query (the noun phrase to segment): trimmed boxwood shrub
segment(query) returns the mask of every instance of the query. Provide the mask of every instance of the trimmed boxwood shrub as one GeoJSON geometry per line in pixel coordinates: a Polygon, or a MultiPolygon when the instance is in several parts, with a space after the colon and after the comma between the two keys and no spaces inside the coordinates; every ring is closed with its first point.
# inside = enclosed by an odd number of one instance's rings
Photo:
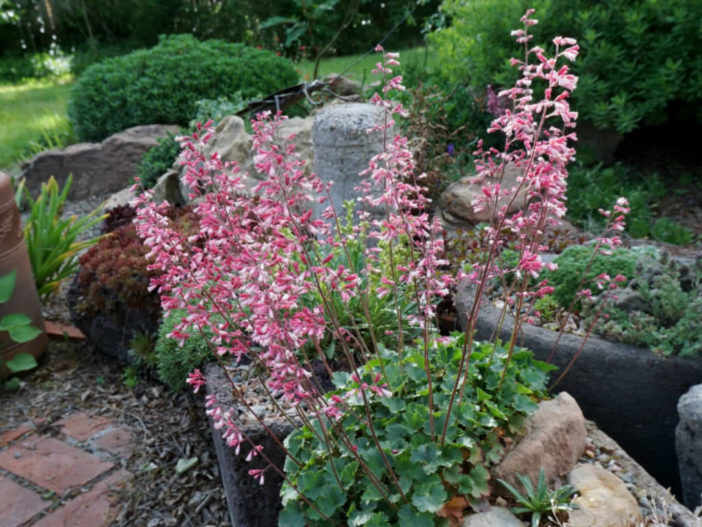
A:
{"type": "Polygon", "coordinates": [[[699,21],[702,17],[702,3],[685,0],[650,1],[636,0],[614,0],[606,2],[587,0],[556,1],[550,0],[443,0],[441,11],[450,24],[432,34],[432,41],[437,47],[442,71],[450,78],[467,84],[476,90],[485,90],[487,85],[511,86],[519,72],[509,64],[510,56],[517,56],[510,31],[528,6],[535,8],[539,24],[530,28],[534,38],[529,44],[553,50],[552,35],[561,35],[576,38],[582,51],[573,66],[573,72],[579,76],[578,88],[573,94],[575,107],[584,120],[592,122],[599,129],[613,128],[620,133],[627,133],[643,123],[660,124],[665,120],[668,102],[677,100],[689,103],[689,110],[701,115],[699,86],[702,82],[702,60],[699,53],[699,21]]]}
{"type": "Polygon", "coordinates": [[[200,42],[190,35],[173,35],[161,38],[158,45],[148,50],[138,50],[127,55],[106,60],[88,67],[73,87],[69,101],[68,113],[79,139],[83,141],[99,141],[112,134],[133,126],[154,123],[165,123],[186,126],[195,113],[197,101],[201,99],[216,99],[240,92],[243,98],[275,92],[298,81],[298,76],[291,62],[270,52],[216,40],[200,42]]]}

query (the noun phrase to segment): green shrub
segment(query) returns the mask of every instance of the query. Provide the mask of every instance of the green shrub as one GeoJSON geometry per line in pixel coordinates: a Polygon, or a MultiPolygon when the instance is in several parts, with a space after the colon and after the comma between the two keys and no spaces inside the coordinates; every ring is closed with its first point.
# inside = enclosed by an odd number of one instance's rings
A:
{"type": "Polygon", "coordinates": [[[174,135],[168,132],[166,137],[158,139],[158,145],[149,149],[142,157],[137,167],[137,176],[145,189],[150,189],[155,185],[159,177],[171,168],[180,151],[180,145],[176,140],[174,135]]]}
{"type": "Polygon", "coordinates": [[[584,119],[601,129],[612,128],[621,133],[629,132],[644,122],[657,125],[666,119],[666,107],[670,101],[679,100],[690,102],[700,111],[700,97],[698,87],[702,82],[702,62],[699,55],[699,21],[702,17],[702,3],[685,0],[651,1],[633,0],[614,0],[609,2],[534,0],[443,0],[441,10],[451,23],[432,34],[432,40],[437,46],[443,74],[483,92],[487,85],[512,86],[518,72],[508,64],[514,52],[511,22],[523,14],[528,6],[535,8],[540,23],[529,30],[535,35],[530,44],[552,50],[551,35],[567,35],[577,39],[582,52],[573,66],[573,72],[580,77],[578,88],[573,94],[575,107],[584,119]]]}
{"type": "Polygon", "coordinates": [[[159,328],[158,337],[155,348],[157,360],[157,371],[160,380],[175,391],[181,390],[186,387],[186,378],[190,372],[212,358],[212,354],[208,341],[203,335],[193,334],[180,347],[177,340],[168,337],[167,335],[173,331],[174,327],[186,313],[183,309],[171,312],[162,322],[159,328]]]}
{"type": "Polygon", "coordinates": [[[173,35],[162,38],[156,47],[146,50],[138,50],[127,55],[106,60],[88,67],[72,88],[68,112],[80,140],[96,141],[132,126],[153,123],[168,123],[186,126],[195,113],[197,100],[231,96],[239,91],[244,99],[260,93],[269,94],[298,81],[294,66],[290,62],[269,52],[216,40],[200,42],[190,35],[173,35]]]}
{"type": "Polygon", "coordinates": [[[612,196],[625,196],[629,202],[631,210],[626,219],[626,231],[633,237],[638,238],[650,236],[664,242],[683,245],[692,242],[692,232],[667,218],[660,218],[654,222],[652,210],[660,199],[667,195],[669,191],[662,179],[656,173],[645,176],[634,169],[618,163],[605,169],[600,163],[589,168],[577,163],[569,169],[567,194],[568,218],[575,223],[590,230],[597,230],[603,227],[605,220],[598,210],[611,208],[612,196]]]}
{"type": "Polygon", "coordinates": [[[552,294],[562,307],[569,308],[579,290],[589,288],[595,296],[599,291],[594,280],[600,274],[605,273],[613,277],[620,273],[628,279],[634,278],[637,262],[637,256],[635,252],[625,249],[614,249],[611,255],[596,254],[581,285],[581,280],[594,251],[594,246],[584,245],[574,245],[565,249],[555,260],[559,267],[554,271],[547,271],[544,276],[555,290],[552,294]]]}
{"type": "Polygon", "coordinates": [[[651,234],[654,239],[668,243],[679,245],[686,245],[692,243],[693,235],[691,231],[683,226],[677,224],[668,218],[664,217],[658,219],[652,227],[651,230],[651,234]]]}

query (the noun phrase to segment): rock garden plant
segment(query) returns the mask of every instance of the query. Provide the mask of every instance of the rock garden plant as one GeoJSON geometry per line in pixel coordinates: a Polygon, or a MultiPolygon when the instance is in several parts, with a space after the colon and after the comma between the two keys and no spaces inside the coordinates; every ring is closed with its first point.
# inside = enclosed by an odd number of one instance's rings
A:
{"type": "MultiPolygon", "coordinates": [[[[262,462],[248,473],[262,485],[272,473],[283,478],[281,525],[445,525],[486,504],[497,483],[490,478],[490,467],[499,461],[506,447],[520,438],[525,418],[542,398],[549,365],[533,360],[530,352],[517,346],[518,327],[506,341],[479,342],[474,339],[475,320],[487,282],[509,271],[516,277],[519,324],[523,324],[529,311],[521,309],[554,290],[543,281],[530,285],[545,267],[539,256],[545,229],[564,215],[566,165],[573,157],[575,114],[567,102],[577,80],[567,69],[579,52],[573,39],[556,37],[554,57],[530,45],[531,9],[521,19],[525,27],[512,33],[524,47],[524,59],[512,59],[522,74],[515,87],[501,94],[512,101],[512,109],[494,121],[490,130],[506,134],[505,149],[478,152],[478,179],[486,183],[478,206],[489,211],[492,218],[484,238],[484,253],[464,278],[476,284],[476,303],[464,335],[440,336],[434,326],[437,303],[448,294],[456,278],[442,271],[447,265],[440,225],[430,219],[406,138],[389,136],[394,116],[407,113],[391,96],[402,88],[401,77],[391,74],[398,57],[387,52],[374,71],[384,76],[383,90],[370,101],[386,109],[386,120],[368,133],[385,135],[385,148],[362,174],[356,223],[345,233],[341,213],[330,205],[318,219],[312,215],[314,201],[330,203],[330,188],[304,169],[295,154],[294,139],[274,140],[282,116],[259,115],[253,123],[256,179],[202,151],[214,132],[207,124],[181,142],[186,184],[190,187],[200,228],[190,234],[170,228],[165,215],[169,205],[152,202],[148,191],[134,201],[138,209],[136,228],[148,249],[154,276],[150,286],[159,291],[165,314],[183,311],[169,336],[183,345],[195,336],[205,336],[212,355],[222,362],[250,360],[248,384],[257,379],[278,412],[295,430],[284,440],[272,438],[287,455],[284,468],[277,465],[239,422],[239,417],[212,392],[205,398],[209,416],[234,452],[262,462]],[[370,315],[371,296],[388,299],[394,310],[394,323],[379,332],[370,315]],[[513,269],[499,269],[507,232],[517,253],[513,269]],[[522,171],[514,188],[500,186],[507,165],[522,171]],[[320,368],[333,382],[335,389],[324,395],[317,372],[320,368]],[[528,198],[527,211],[507,214],[517,196],[528,198]],[[322,345],[330,337],[336,344],[330,360],[322,345]],[[361,257],[353,256],[354,240],[364,240],[361,257]]],[[[226,384],[252,419],[272,434],[262,410],[249,403],[240,385],[230,375],[226,384]]],[[[196,392],[208,381],[198,369],[187,378],[196,392]]]]}

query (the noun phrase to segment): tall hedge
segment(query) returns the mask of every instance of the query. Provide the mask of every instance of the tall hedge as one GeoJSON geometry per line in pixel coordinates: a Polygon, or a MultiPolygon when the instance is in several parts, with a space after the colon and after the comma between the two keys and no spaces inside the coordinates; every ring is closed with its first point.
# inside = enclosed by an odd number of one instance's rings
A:
{"type": "Polygon", "coordinates": [[[150,49],[136,51],[124,56],[109,59],[88,67],[73,87],[69,101],[68,113],[79,139],[85,141],[99,141],[112,134],[133,126],[154,123],[187,125],[194,114],[197,100],[223,98],[240,91],[243,98],[253,98],[260,94],[268,94],[298,82],[298,76],[291,62],[270,52],[216,40],[200,42],[190,35],[174,35],[161,38],[159,44],[150,49]]]}
{"type": "Polygon", "coordinates": [[[450,23],[432,35],[432,40],[437,46],[444,75],[484,92],[487,84],[504,87],[511,87],[519,72],[508,63],[511,56],[523,56],[509,31],[520,27],[519,19],[528,6],[535,8],[539,24],[530,28],[535,37],[530,43],[552,50],[552,38],[557,35],[576,38],[582,51],[572,70],[580,77],[578,87],[574,93],[574,108],[581,113],[581,117],[601,129],[612,128],[624,134],[643,124],[661,124],[667,117],[666,110],[670,101],[685,101],[688,105],[687,111],[696,112],[702,118],[700,88],[702,81],[702,64],[700,22],[702,18],[702,2],[685,0],[614,0],[603,2],[588,0],[442,0],[441,12],[450,23]]]}

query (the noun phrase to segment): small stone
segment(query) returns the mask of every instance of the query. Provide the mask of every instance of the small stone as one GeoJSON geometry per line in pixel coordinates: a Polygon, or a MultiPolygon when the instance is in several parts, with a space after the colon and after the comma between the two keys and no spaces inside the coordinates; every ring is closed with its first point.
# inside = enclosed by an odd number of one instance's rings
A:
{"type": "Polygon", "coordinates": [[[177,474],[181,474],[187,471],[196,466],[199,460],[197,456],[192,458],[180,458],[178,461],[175,469],[177,474]]]}
{"type": "Polygon", "coordinates": [[[632,495],[620,479],[606,470],[591,464],[581,464],[577,465],[569,475],[569,483],[581,494],[574,501],[578,508],[569,512],[568,523],[570,527],[617,527],[638,525],[643,521],[637,500],[632,495]]]}
{"type": "Polygon", "coordinates": [[[488,511],[470,515],[464,518],[463,527],[522,527],[525,525],[506,508],[498,507],[491,507],[488,511]]]}

